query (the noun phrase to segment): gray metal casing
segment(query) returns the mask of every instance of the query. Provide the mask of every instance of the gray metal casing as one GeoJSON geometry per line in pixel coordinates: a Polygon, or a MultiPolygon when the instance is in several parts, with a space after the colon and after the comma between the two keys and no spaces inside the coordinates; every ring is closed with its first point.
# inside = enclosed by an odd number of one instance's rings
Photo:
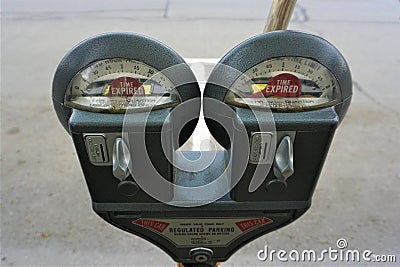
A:
{"type": "MultiPolygon", "coordinates": [[[[240,75],[265,60],[285,56],[293,56],[313,59],[328,68],[337,80],[342,94],[342,99],[337,105],[312,111],[294,112],[272,112],[278,137],[284,132],[292,131],[296,133],[294,144],[294,173],[287,181],[287,188],[282,192],[266,187],[269,182],[276,179],[271,169],[262,185],[254,192],[250,193],[248,189],[256,164],[249,163],[245,172],[239,183],[231,192],[232,199],[245,202],[270,201],[291,201],[310,200],[316,184],[336,128],[345,115],[349,106],[352,94],[352,81],[349,67],[341,53],[331,44],[320,37],[305,33],[285,30],[261,34],[245,41],[235,47],[224,56],[210,75],[210,81],[223,79],[223,84],[228,86],[224,87],[211,83],[207,83],[203,96],[211,98],[224,102],[229,89],[229,85],[233,84],[240,75]],[[226,65],[237,71],[230,71],[226,65]]],[[[221,145],[226,148],[231,147],[228,135],[221,125],[212,120],[207,119],[209,110],[215,109],[205,103],[203,109],[210,132],[221,145]]],[[[259,131],[257,120],[252,111],[249,109],[231,106],[239,118],[244,124],[250,138],[252,133],[259,131]]],[[[279,138],[276,145],[279,145],[279,138]]]]}
{"type": "MultiPolygon", "coordinates": [[[[200,110],[200,89],[190,68],[180,56],[170,48],[158,41],[143,35],[131,33],[107,33],[98,35],[83,41],[70,50],[61,61],[54,76],[52,91],[53,104],[59,120],[63,126],[73,138],[93,203],[157,202],[141,190],[134,196],[124,196],[117,192],[118,180],[113,176],[110,166],[99,166],[90,162],[84,140],[84,134],[102,134],[106,136],[106,142],[110,143],[117,137],[122,135],[122,129],[125,114],[117,114],[92,112],[69,108],[64,103],[66,92],[71,81],[79,72],[94,62],[105,59],[116,58],[122,58],[140,61],[160,71],[179,66],[179,73],[166,72],[171,83],[179,85],[176,88],[182,102],[192,99],[197,99],[197,105],[192,105],[194,117],[198,117],[200,110]]],[[[161,148],[161,128],[164,121],[168,118],[171,108],[151,111],[146,122],[143,122],[147,114],[139,112],[127,115],[146,126],[146,144],[150,158],[163,177],[172,182],[173,180],[172,168],[161,148]]],[[[183,144],[191,135],[197,123],[197,119],[194,119],[185,125],[179,135],[179,145],[183,144]]],[[[171,194],[170,189],[166,188],[167,194],[171,194]]],[[[128,180],[133,180],[132,176],[128,176],[128,180]]],[[[172,144],[169,152],[173,153],[172,144]]]]}

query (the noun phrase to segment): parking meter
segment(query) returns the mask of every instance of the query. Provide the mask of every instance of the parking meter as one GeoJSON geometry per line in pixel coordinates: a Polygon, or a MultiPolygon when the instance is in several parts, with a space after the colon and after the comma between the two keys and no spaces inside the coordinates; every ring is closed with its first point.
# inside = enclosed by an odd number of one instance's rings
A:
{"type": "MultiPolygon", "coordinates": [[[[349,68],[344,58],[336,48],[325,40],[314,35],[293,31],[276,31],[256,36],[238,45],[225,55],[210,77],[210,81],[205,88],[205,97],[216,99],[228,105],[235,111],[236,119],[241,121],[246,127],[250,143],[250,154],[246,170],[241,180],[231,192],[232,199],[241,202],[256,202],[281,203],[283,208],[288,202],[296,202],[303,210],[308,207],[336,128],[344,116],[350,103],[352,92],[352,82],[349,68]],[[260,124],[270,121],[270,113],[274,119],[276,132],[268,131],[260,131],[260,124]],[[256,168],[268,164],[271,169],[255,182],[254,173],[256,168]],[[213,81],[224,78],[223,87],[213,81]]],[[[232,145],[225,129],[214,120],[205,118],[211,134],[228,150],[232,145]]],[[[212,114],[213,107],[204,105],[204,115],[212,114]]]]}
{"type": "MultiPolygon", "coordinates": [[[[182,102],[199,97],[200,93],[197,83],[183,83],[179,80],[187,76],[190,82],[195,80],[190,69],[178,54],[160,42],[141,35],[125,33],[111,33],[96,36],[84,41],[76,46],[63,58],[56,71],[53,82],[53,103],[60,122],[71,135],[87,182],[94,206],[100,203],[143,203],[156,201],[138,187],[129,170],[135,164],[122,137],[123,118],[129,117],[131,121],[140,125],[145,125],[146,145],[151,161],[158,163],[154,165],[163,178],[172,181],[172,168],[161,148],[161,129],[172,108],[182,102]],[[160,72],[179,64],[179,73],[160,72]]],[[[185,125],[179,136],[179,144],[183,144],[195,128],[200,107],[200,102],[192,104],[193,119],[185,125]]],[[[165,199],[172,199],[172,192],[170,188],[164,188],[165,199]]],[[[167,152],[172,153],[171,147],[167,152]]]]}
{"type": "Polygon", "coordinates": [[[91,197],[93,209],[102,218],[118,228],[146,239],[165,251],[176,261],[186,266],[213,266],[228,259],[235,251],[256,238],[290,223],[299,217],[310,207],[312,194],[336,128],[345,115],[351,99],[351,78],[349,69],[343,57],[334,46],[318,36],[292,31],[278,31],[254,37],[240,44],[225,55],[212,71],[205,87],[203,102],[203,111],[209,131],[225,150],[197,153],[196,151],[182,152],[179,148],[194,131],[200,111],[200,90],[192,71],[180,56],[162,43],[145,36],[129,33],[108,33],[90,38],[77,45],[60,62],[53,80],[53,103],[59,120],[72,137],[91,197]]]}

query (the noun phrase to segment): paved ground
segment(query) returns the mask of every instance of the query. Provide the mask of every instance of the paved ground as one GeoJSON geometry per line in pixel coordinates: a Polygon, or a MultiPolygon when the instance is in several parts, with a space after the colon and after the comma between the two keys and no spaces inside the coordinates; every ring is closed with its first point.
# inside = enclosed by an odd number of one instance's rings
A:
{"type": "MultiPolygon", "coordinates": [[[[111,31],[130,31],[142,33],[160,40],[185,57],[220,57],[236,44],[262,31],[270,1],[185,1],[181,0],[139,1],[120,0],[110,1],[2,0],[1,5],[1,261],[2,265],[174,265],[167,255],[151,244],[107,225],[91,211],[90,200],[71,141],[57,120],[51,104],[51,84],[54,71],[59,61],[69,49],[83,39],[99,33],[111,31]]],[[[372,0],[326,1],[299,0],[290,28],[316,33],[334,43],[348,59],[355,82],[353,103],[335,138],[313,200],[313,206],[307,214],[295,223],[250,243],[234,255],[224,266],[251,266],[272,264],[258,261],[256,253],[266,245],[273,249],[313,249],[319,251],[335,245],[337,238],[346,238],[351,249],[369,249],[378,254],[396,254],[400,263],[400,140],[400,93],[399,89],[400,61],[400,4],[394,0],[372,0]]]]}

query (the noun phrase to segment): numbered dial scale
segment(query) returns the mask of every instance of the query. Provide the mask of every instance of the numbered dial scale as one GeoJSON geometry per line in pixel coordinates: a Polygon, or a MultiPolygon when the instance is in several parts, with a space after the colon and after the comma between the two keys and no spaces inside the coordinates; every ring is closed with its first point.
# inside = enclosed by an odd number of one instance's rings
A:
{"type": "Polygon", "coordinates": [[[163,108],[173,106],[180,102],[180,98],[171,81],[163,74],[154,68],[142,62],[136,60],[119,58],[115,58],[96,61],[81,71],[74,77],[69,86],[66,95],[65,102],[68,107],[98,112],[123,113],[127,110],[140,110],[148,108],[163,108]]]}
{"type": "Polygon", "coordinates": [[[226,96],[225,101],[230,104],[238,106],[263,107],[269,106],[273,111],[296,111],[309,110],[334,105],[341,101],[341,95],[338,83],[336,79],[333,75],[326,67],[314,60],[308,58],[298,57],[279,57],[264,61],[247,70],[239,79],[237,79],[226,96]]]}

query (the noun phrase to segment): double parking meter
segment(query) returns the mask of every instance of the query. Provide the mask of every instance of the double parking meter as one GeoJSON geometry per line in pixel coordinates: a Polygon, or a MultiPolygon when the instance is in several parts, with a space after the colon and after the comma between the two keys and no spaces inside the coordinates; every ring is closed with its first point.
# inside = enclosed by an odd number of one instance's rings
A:
{"type": "Polygon", "coordinates": [[[107,222],[121,229],[146,239],[164,250],[176,261],[186,266],[213,266],[218,262],[226,261],[240,247],[260,236],[290,223],[302,215],[311,206],[311,198],[336,128],[344,116],[350,103],[352,82],[349,69],[343,57],[334,46],[318,36],[292,31],[277,31],[256,36],[238,45],[223,57],[210,74],[201,100],[199,86],[190,68],[180,56],[165,45],[148,37],[131,33],[112,33],[95,36],[77,45],[63,58],[56,71],[53,83],[53,103],[59,120],[72,137],[88,187],[94,211],[107,222]],[[200,113],[201,104],[208,129],[223,149],[211,151],[184,151],[180,149],[195,129],[200,113]]]}

